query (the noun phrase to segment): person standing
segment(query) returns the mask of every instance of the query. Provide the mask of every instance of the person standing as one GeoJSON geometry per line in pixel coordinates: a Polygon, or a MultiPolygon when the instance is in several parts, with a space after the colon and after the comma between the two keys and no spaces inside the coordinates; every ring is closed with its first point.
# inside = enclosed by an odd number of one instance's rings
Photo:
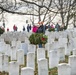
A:
{"type": "Polygon", "coordinates": [[[44,27],[42,23],[38,28],[37,33],[44,33],[44,29],[43,31],[44,27]]]}
{"type": "Polygon", "coordinates": [[[57,23],[55,26],[55,30],[58,31],[60,31],[60,25],[57,23]]]}
{"type": "Polygon", "coordinates": [[[37,32],[38,28],[36,25],[33,25],[32,32],[35,33],[37,32]]]}
{"type": "Polygon", "coordinates": [[[29,32],[30,28],[29,27],[29,23],[27,26],[27,32],[29,32]]]}
{"type": "Polygon", "coordinates": [[[31,30],[31,25],[30,23],[29,29],[31,30]]]}
{"type": "Polygon", "coordinates": [[[46,25],[43,25],[43,33],[45,33],[46,29],[46,25]]]}
{"type": "Polygon", "coordinates": [[[16,26],[14,24],[13,29],[15,32],[16,30],[16,26]]]}
{"type": "Polygon", "coordinates": [[[7,28],[7,33],[9,30],[9,28],[7,28]]]}
{"type": "Polygon", "coordinates": [[[54,28],[53,24],[49,27],[54,28]]]}
{"type": "Polygon", "coordinates": [[[15,31],[19,30],[18,29],[17,25],[15,31]]]}
{"type": "Polygon", "coordinates": [[[25,26],[23,26],[23,31],[25,31],[25,26]]]}

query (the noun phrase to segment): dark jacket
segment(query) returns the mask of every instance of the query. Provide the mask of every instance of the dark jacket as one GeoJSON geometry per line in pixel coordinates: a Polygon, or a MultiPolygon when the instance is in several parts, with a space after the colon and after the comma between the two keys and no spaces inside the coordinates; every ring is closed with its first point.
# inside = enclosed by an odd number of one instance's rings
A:
{"type": "Polygon", "coordinates": [[[39,27],[38,28],[37,33],[43,33],[44,26],[42,25],[39,27]]]}
{"type": "Polygon", "coordinates": [[[57,23],[55,27],[57,30],[58,31],[60,31],[60,25],[57,23]]]}

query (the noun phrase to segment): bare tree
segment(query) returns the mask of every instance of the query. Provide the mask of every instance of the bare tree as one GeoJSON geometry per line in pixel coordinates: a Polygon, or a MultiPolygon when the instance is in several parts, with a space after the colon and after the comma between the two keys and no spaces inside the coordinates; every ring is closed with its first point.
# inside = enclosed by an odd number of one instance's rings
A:
{"type": "Polygon", "coordinates": [[[74,12],[76,10],[76,9],[74,10],[76,3],[75,5],[76,1],[76,0],[29,0],[31,1],[27,0],[20,0],[19,2],[16,0],[2,0],[0,3],[0,14],[2,14],[2,12],[6,12],[14,14],[25,15],[31,15],[36,16],[40,19],[38,20],[41,21],[45,22],[47,17],[47,15],[49,15],[47,23],[48,22],[53,21],[51,20],[49,21],[49,17],[50,17],[52,16],[48,14],[53,13],[54,14],[53,17],[54,19],[56,15],[59,14],[61,15],[62,24],[64,24],[65,23],[67,27],[68,25],[68,24],[70,20],[70,19],[74,18],[74,23],[75,21],[75,17],[76,16],[70,17],[70,16],[74,13],[74,16],[76,13],[76,12],[74,12]],[[21,11],[18,10],[23,7],[24,7],[25,7],[26,12],[25,10],[25,12],[21,11]],[[27,11],[28,8],[30,11],[27,11]],[[43,19],[40,18],[43,16],[43,19]],[[73,9],[73,12],[72,11],[73,9]]]}
{"type": "MultiPolygon", "coordinates": [[[[62,22],[63,25],[64,23],[66,27],[66,29],[69,24],[69,21],[73,18],[70,18],[70,14],[72,13],[72,8],[74,3],[75,5],[76,1],[76,0],[56,0],[54,2],[56,8],[58,8],[56,9],[60,11],[61,18],[62,22]]],[[[75,10],[74,9],[74,11],[75,11],[75,10]]]]}

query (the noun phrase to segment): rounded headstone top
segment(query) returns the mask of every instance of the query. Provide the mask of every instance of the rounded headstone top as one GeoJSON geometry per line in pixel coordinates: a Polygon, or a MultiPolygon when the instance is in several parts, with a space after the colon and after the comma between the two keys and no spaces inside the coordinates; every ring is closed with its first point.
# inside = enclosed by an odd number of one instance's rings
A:
{"type": "Polygon", "coordinates": [[[76,55],[73,55],[69,56],[69,58],[71,58],[76,57],[76,55]]]}
{"type": "Polygon", "coordinates": [[[28,70],[26,69],[35,70],[33,68],[29,67],[23,67],[25,68],[21,68],[21,70],[28,70]]]}
{"type": "Polygon", "coordinates": [[[64,67],[62,66],[66,67],[68,66],[69,68],[70,66],[70,65],[66,63],[62,63],[57,65],[59,66],[57,67],[62,67],[60,66],[64,67]]]}

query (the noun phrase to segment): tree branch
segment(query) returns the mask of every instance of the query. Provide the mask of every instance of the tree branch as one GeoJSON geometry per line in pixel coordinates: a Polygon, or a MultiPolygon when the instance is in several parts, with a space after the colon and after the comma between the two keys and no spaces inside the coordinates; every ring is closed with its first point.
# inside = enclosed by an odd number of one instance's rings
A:
{"type": "Polygon", "coordinates": [[[33,2],[28,1],[24,0],[20,0],[26,3],[34,4],[35,5],[41,8],[45,8],[49,10],[48,11],[55,13],[59,13],[51,10],[47,7],[43,5],[39,5],[33,2]]]}
{"type": "Polygon", "coordinates": [[[1,9],[6,12],[14,14],[25,15],[29,15],[38,16],[40,15],[33,14],[29,14],[20,12],[16,12],[14,11],[8,10],[0,6],[0,10],[1,9]]]}

